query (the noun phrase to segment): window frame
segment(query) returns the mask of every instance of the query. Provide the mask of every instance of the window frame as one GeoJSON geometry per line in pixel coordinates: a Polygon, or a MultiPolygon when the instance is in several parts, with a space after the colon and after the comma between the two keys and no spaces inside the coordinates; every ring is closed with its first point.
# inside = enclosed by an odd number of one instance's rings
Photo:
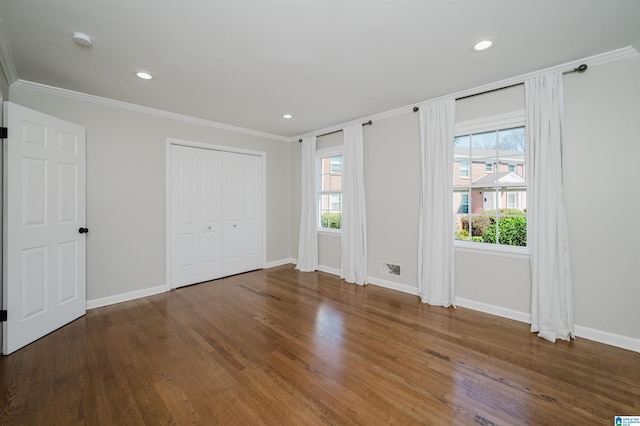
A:
{"type": "MultiPolygon", "coordinates": [[[[508,113],[489,116],[477,119],[459,122],[455,123],[454,137],[500,130],[505,130],[518,127],[525,127],[525,136],[526,134],[526,110],[520,110],[508,113]]],[[[454,239],[454,246],[456,251],[471,252],[481,252],[484,254],[493,254],[524,259],[529,257],[529,246],[522,247],[493,243],[478,242],[458,240],[454,239]]],[[[528,192],[528,180],[525,176],[525,187],[528,192]]],[[[525,149],[525,164],[527,163],[528,151],[525,149]]],[[[469,159],[469,167],[471,168],[471,159],[469,159]]],[[[452,150],[454,145],[452,139],[451,144],[452,150]]]]}
{"type": "Polygon", "coordinates": [[[342,203],[342,191],[321,191],[322,187],[322,159],[325,158],[339,156],[343,156],[343,150],[342,146],[336,146],[327,148],[319,149],[316,152],[316,196],[318,200],[318,207],[316,210],[316,216],[317,232],[321,233],[337,235],[341,235],[341,229],[327,228],[322,228],[320,225],[321,221],[320,210],[321,212],[320,200],[320,196],[322,193],[327,194],[341,194],[341,205],[342,203]]]}

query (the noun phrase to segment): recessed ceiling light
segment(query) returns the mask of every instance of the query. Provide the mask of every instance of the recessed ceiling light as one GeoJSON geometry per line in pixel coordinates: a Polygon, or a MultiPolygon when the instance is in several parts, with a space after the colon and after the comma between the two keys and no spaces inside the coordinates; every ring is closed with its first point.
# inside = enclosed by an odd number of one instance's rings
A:
{"type": "Polygon", "coordinates": [[[133,73],[135,74],[134,75],[141,79],[146,80],[151,80],[154,78],[150,73],[143,71],[137,71],[133,73]]]}
{"type": "Polygon", "coordinates": [[[292,116],[294,115],[290,114],[286,113],[288,114],[284,114],[283,113],[282,118],[286,119],[290,119],[294,117],[292,116]]]}
{"type": "Polygon", "coordinates": [[[73,39],[77,44],[88,47],[92,45],[92,40],[90,36],[86,34],[79,32],[74,32],[72,36],[73,39]]]}
{"type": "Polygon", "coordinates": [[[493,45],[493,41],[488,39],[487,39],[477,42],[472,48],[476,51],[481,51],[485,50],[489,48],[493,45]]]}

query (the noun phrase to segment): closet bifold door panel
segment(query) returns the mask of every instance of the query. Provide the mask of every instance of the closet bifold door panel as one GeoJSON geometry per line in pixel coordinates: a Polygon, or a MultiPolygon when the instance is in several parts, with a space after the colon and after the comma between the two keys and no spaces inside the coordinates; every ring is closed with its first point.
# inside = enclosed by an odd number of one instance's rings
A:
{"type": "Polygon", "coordinates": [[[262,268],[262,165],[261,158],[256,156],[223,152],[223,196],[222,200],[223,210],[222,216],[223,224],[223,275],[227,276],[262,268]]]}
{"type": "Polygon", "coordinates": [[[222,185],[222,152],[210,150],[171,145],[171,233],[171,287],[174,288],[222,277],[222,265],[221,261],[222,241],[221,219],[222,215],[221,197],[222,185]]]}
{"type": "Polygon", "coordinates": [[[262,229],[263,205],[262,158],[258,156],[176,145],[171,145],[170,200],[171,209],[170,214],[171,234],[170,253],[171,287],[175,288],[262,268],[262,229]]]}

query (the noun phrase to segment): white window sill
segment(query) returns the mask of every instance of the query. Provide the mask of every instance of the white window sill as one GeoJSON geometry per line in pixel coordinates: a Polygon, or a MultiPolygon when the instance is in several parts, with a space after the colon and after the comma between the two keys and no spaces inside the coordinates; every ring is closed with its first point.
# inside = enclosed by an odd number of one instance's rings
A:
{"type": "Polygon", "coordinates": [[[341,230],[335,229],[319,229],[317,230],[318,234],[329,235],[340,237],[341,235],[341,230]]]}
{"type": "Polygon", "coordinates": [[[523,247],[495,244],[464,241],[457,240],[453,242],[456,252],[460,252],[507,257],[511,257],[525,260],[529,260],[529,251],[527,247],[523,247]]]}

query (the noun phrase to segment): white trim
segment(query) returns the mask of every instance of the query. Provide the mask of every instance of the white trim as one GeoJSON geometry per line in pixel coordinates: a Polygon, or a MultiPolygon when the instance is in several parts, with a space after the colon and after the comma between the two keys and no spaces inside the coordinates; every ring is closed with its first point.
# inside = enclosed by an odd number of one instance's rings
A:
{"type": "MultiPolygon", "coordinates": [[[[635,338],[599,330],[577,325],[575,325],[575,332],[576,336],[582,338],[605,344],[637,352],[640,352],[640,339],[635,338]]],[[[456,297],[456,306],[463,307],[493,315],[514,320],[528,324],[531,324],[531,314],[514,310],[458,297],[456,297]]]]}
{"type": "Polygon", "coordinates": [[[15,64],[8,40],[4,31],[1,24],[1,19],[0,21],[0,68],[3,72],[9,86],[13,84],[18,80],[16,71],[15,64]]]}
{"type": "Polygon", "coordinates": [[[280,259],[275,261],[267,262],[264,263],[264,269],[268,269],[280,266],[289,264],[293,264],[295,265],[297,263],[295,259],[291,258],[283,258],[285,259],[280,259]]]}
{"type": "Polygon", "coordinates": [[[477,311],[482,312],[517,321],[529,324],[531,323],[531,315],[528,313],[518,311],[511,309],[472,300],[459,297],[456,297],[456,306],[471,309],[477,311]]]}
{"type": "Polygon", "coordinates": [[[166,217],[165,226],[166,237],[165,244],[165,255],[166,291],[171,290],[171,192],[170,188],[171,180],[171,145],[177,145],[187,147],[250,155],[261,157],[262,161],[262,249],[262,256],[260,268],[264,270],[266,263],[267,240],[266,197],[266,170],[267,164],[265,152],[212,144],[194,141],[191,141],[167,137],[165,143],[165,219],[166,217]]]}
{"type": "Polygon", "coordinates": [[[316,158],[320,159],[323,158],[336,156],[343,155],[343,147],[344,146],[340,145],[339,146],[329,147],[321,149],[316,150],[316,158]]]}
{"type": "MultiPolygon", "coordinates": [[[[584,63],[591,67],[629,58],[640,56],[640,51],[631,46],[623,48],[585,58],[565,63],[530,73],[472,88],[435,98],[425,100],[417,103],[361,118],[340,124],[299,135],[288,139],[291,142],[297,142],[300,138],[308,136],[315,136],[339,130],[354,124],[366,122],[370,120],[374,122],[384,119],[393,117],[412,112],[414,107],[419,107],[425,103],[452,97],[459,98],[505,87],[510,85],[522,83],[524,81],[551,71],[566,71],[571,70],[584,63]]],[[[637,43],[640,45],[640,37],[637,43]]]]}
{"type": "Polygon", "coordinates": [[[367,278],[368,284],[405,293],[418,296],[419,295],[417,287],[386,280],[377,277],[369,276],[367,278]]]}
{"type": "Polygon", "coordinates": [[[201,142],[185,140],[169,137],[167,139],[167,143],[174,145],[178,145],[188,147],[204,149],[220,151],[243,154],[258,156],[266,156],[266,153],[261,151],[243,149],[230,146],[218,145],[201,142]]]}
{"type": "Polygon", "coordinates": [[[340,270],[332,267],[322,265],[318,265],[318,269],[316,270],[323,272],[335,275],[339,277],[340,275],[340,270]]]}
{"type": "Polygon", "coordinates": [[[318,228],[317,231],[318,234],[328,235],[341,238],[341,229],[329,228],[318,228]]]}
{"type": "Polygon", "coordinates": [[[529,260],[529,252],[527,247],[512,246],[499,244],[475,242],[455,240],[454,245],[456,253],[469,253],[514,258],[524,260],[529,260]]]}
{"type": "Polygon", "coordinates": [[[155,295],[166,292],[167,290],[165,285],[158,286],[149,288],[120,294],[86,301],[86,309],[88,310],[119,303],[155,295]]]}
{"type": "Polygon", "coordinates": [[[280,141],[286,142],[290,142],[290,138],[278,135],[204,119],[189,116],[162,110],[111,99],[87,94],[27,81],[23,80],[17,80],[11,85],[15,88],[60,96],[81,101],[137,112],[157,117],[175,120],[197,125],[208,127],[280,141]]]}
{"type": "Polygon", "coordinates": [[[601,343],[633,351],[640,353],[640,339],[630,337],[594,329],[582,326],[575,325],[575,332],[576,336],[601,343]]]}

